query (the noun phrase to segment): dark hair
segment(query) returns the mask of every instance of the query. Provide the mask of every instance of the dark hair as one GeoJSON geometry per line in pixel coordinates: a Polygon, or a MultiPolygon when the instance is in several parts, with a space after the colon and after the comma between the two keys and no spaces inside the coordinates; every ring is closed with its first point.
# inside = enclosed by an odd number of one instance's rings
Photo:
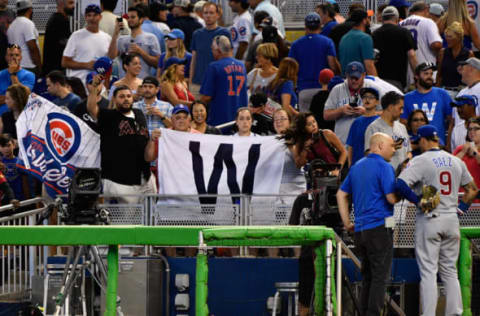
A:
{"type": "Polygon", "coordinates": [[[206,111],[206,114],[205,121],[208,117],[209,112],[209,108],[208,104],[205,103],[201,101],[194,101],[191,106],[191,114],[193,119],[193,112],[195,105],[200,105],[204,107],[206,111]]]}
{"type": "Polygon", "coordinates": [[[264,19],[270,16],[266,11],[258,11],[254,13],[253,21],[254,19],[254,24],[261,24],[264,19]]]}
{"type": "Polygon", "coordinates": [[[287,145],[297,145],[298,152],[302,152],[304,148],[305,142],[307,140],[311,137],[311,134],[307,133],[305,129],[308,117],[315,117],[313,113],[309,111],[303,112],[298,114],[295,118],[292,125],[288,128],[284,135],[279,138],[284,139],[287,145]]]}
{"type": "Polygon", "coordinates": [[[238,2],[236,3],[240,2],[242,9],[246,10],[247,9],[250,7],[249,3],[247,1],[237,0],[231,0],[229,1],[238,2]]]}
{"type": "Polygon", "coordinates": [[[252,105],[253,108],[257,108],[260,107],[265,106],[268,100],[268,99],[267,95],[263,92],[260,91],[255,93],[250,96],[250,100],[249,100],[252,105]]]}
{"type": "Polygon", "coordinates": [[[394,91],[391,91],[387,93],[381,98],[381,102],[382,108],[383,110],[387,109],[390,105],[396,105],[399,101],[404,99],[404,97],[400,94],[394,91]]]}
{"type": "Polygon", "coordinates": [[[323,13],[329,15],[327,16],[333,19],[335,17],[336,13],[336,12],[332,4],[328,3],[324,3],[317,6],[323,13]]]}
{"type": "Polygon", "coordinates": [[[86,93],[85,87],[83,83],[80,78],[74,77],[68,77],[66,78],[66,82],[71,88],[73,93],[77,95],[82,99],[86,99],[88,97],[86,93]]]}
{"type": "Polygon", "coordinates": [[[8,87],[6,91],[10,94],[10,96],[14,101],[17,107],[20,112],[24,109],[25,105],[27,104],[30,93],[30,89],[27,87],[21,84],[13,84],[8,87]]]}
{"type": "Polygon", "coordinates": [[[112,12],[114,11],[117,5],[118,0],[100,0],[100,3],[103,8],[103,10],[106,10],[112,12]]]}
{"type": "Polygon", "coordinates": [[[480,116],[476,116],[469,118],[465,123],[465,127],[468,128],[469,128],[470,124],[474,123],[475,124],[479,124],[480,126],[480,116]]]}
{"type": "Polygon", "coordinates": [[[365,10],[365,7],[363,3],[361,3],[355,2],[357,3],[352,3],[349,7],[348,15],[350,16],[353,12],[353,11],[358,10],[365,10]]]}
{"type": "Polygon", "coordinates": [[[238,118],[240,113],[244,111],[247,111],[250,115],[252,118],[253,119],[251,110],[247,107],[242,107],[238,108],[236,113],[235,120],[235,122],[238,118]]]}
{"type": "Polygon", "coordinates": [[[159,12],[167,10],[166,6],[162,3],[157,2],[153,2],[148,5],[149,12],[149,19],[152,21],[157,22],[161,22],[159,18],[159,12]]]}
{"type": "Polygon", "coordinates": [[[339,4],[335,2],[334,4],[333,2],[333,7],[336,13],[340,13],[340,9],[339,4]]]}
{"type": "Polygon", "coordinates": [[[29,7],[21,10],[17,10],[16,15],[19,16],[24,16],[30,8],[31,9],[33,10],[32,7],[29,7]]]}
{"type": "Polygon", "coordinates": [[[121,85],[114,87],[113,97],[115,98],[120,91],[127,90],[131,91],[131,90],[128,86],[124,85],[121,85]]]}
{"type": "Polygon", "coordinates": [[[412,13],[423,11],[427,9],[428,7],[426,3],[422,1],[417,1],[410,7],[409,12],[412,13]]]}
{"type": "Polygon", "coordinates": [[[408,132],[411,132],[411,124],[416,113],[421,113],[424,119],[425,119],[425,123],[428,124],[428,118],[426,114],[423,110],[419,109],[414,109],[416,110],[412,111],[408,117],[407,124],[407,128],[408,132]]]}
{"type": "Polygon", "coordinates": [[[134,53],[124,53],[119,57],[121,57],[122,63],[122,67],[126,72],[125,67],[126,66],[128,66],[132,62],[135,57],[140,57],[138,54],[134,53]]]}
{"type": "Polygon", "coordinates": [[[217,14],[218,12],[219,16],[222,16],[223,14],[223,10],[221,5],[211,1],[207,1],[203,6],[202,8],[202,12],[205,8],[206,7],[211,6],[215,6],[217,14]]]}
{"type": "Polygon", "coordinates": [[[3,147],[7,146],[10,142],[13,142],[13,138],[8,134],[0,134],[0,146],[3,147]]]}
{"type": "Polygon", "coordinates": [[[47,78],[53,83],[58,83],[62,86],[65,86],[66,84],[66,78],[64,74],[60,71],[58,70],[54,70],[47,74],[47,78]]]}
{"type": "Polygon", "coordinates": [[[138,18],[144,18],[146,15],[147,10],[148,12],[148,7],[144,4],[137,4],[139,5],[129,7],[128,10],[128,12],[134,11],[137,12],[138,18]]]}

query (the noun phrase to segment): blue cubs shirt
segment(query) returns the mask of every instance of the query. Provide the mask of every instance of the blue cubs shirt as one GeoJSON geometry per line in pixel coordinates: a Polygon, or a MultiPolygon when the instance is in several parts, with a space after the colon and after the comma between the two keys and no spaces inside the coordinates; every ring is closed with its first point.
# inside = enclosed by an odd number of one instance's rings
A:
{"type": "Polygon", "coordinates": [[[401,118],[408,119],[408,115],[416,109],[421,109],[426,113],[429,123],[433,125],[437,128],[439,136],[445,145],[446,141],[446,134],[447,128],[446,118],[452,115],[452,108],[450,104],[452,100],[448,93],[441,88],[433,87],[430,92],[423,94],[416,90],[405,94],[404,101],[404,109],[401,118]]]}
{"type": "Polygon", "coordinates": [[[237,109],[248,105],[246,82],[247,75],[245,66],[242,62],[231,57],[227,57],[214,62],[210,63],[208,67],[200,90],[200,94],[212,97],[210,104],[210,112],[208,116],[208,123],[211,125],[217,125],[231,121],[235,119],[237,109]]]}
{"type": "Polygon", "coordinates": [[[346,144],[352,147],[352,166],[359,160],[364,157],[365,148],[365,133],[369,125],[379,117],[378,115],[368,117],[362,116],[354,120],[350,128],[346,144]]]}
{"type": "Polygon", "coordinates": [[[322,88],[318,80],[320,71],[328,67],[328,56],[336,57],[335,47],[333,41],[329,38],[319,34],[310,34],[302,37],[295,41],[292,45],[288,56],[294,58],[299,64],[299,68],[297,86],[298,92],[305,89],[322,88]]]}

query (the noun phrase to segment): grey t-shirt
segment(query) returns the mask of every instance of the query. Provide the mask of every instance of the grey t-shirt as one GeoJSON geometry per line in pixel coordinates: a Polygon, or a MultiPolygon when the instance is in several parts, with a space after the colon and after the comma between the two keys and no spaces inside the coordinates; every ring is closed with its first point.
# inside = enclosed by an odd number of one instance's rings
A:
{"type": "Polygon", "coordinates": [[[370,143],[369,144],[370,138],[374,133],[381,132],[391,136],[395,142],[402,138],[404,139],[402,148],[398,149],[395,153],[390,162],[395,170],[406,158],[411,149],[408,133],[405,126],[398,121],[394,121],[393,127],[389,125],[380,117],[369,125],[365,133],[365,150],[369,149],[370,143]]]}
{"type": "MultiPolygon", "coordinates": [[[[130,44],[134,43],[147,53],[152,56],[159,56],[161,52],[158,40],[154,34],[143,32],[134,38],[129,35],[120,36],[117,41],[118,52],[119,56],[123,53],[128,52],[130,44]]],[[[142,68],[141,72],[138,77],[143,79],[144,77],[152,75],[152,70],[156,68],[151,66],[141,57],[140,57],[142,68]]],[[[120,78],[124,77],[125,73],[123,67],[119,67],[119,76],[120,78]]]]}
{"type": "Polygon", "coordinates": [[[423,185],[431,185],[440,190],[440,204],[437,206],[436,211],[446,213],[455,213],[458,205],[458,194],[459,188],[473,181],[473,179],[468,170],[464,162],[460,159],[442,150],[431,150],[413,158],[404,170],[400,174],[399,178],[405,181],[414,190],[416,194],[420,194],[423,185]]]}

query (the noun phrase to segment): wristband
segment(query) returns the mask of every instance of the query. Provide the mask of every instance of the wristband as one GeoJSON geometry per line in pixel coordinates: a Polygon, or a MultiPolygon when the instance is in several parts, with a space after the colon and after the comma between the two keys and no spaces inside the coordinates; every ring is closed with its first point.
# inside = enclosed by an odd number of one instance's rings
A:
{"type": "Polygon", "coordinates": [[[465,201],[460,201],[460,202],[458,206],[459,209],[465,213],[466,212],[467,212],[470,206],[471,205],[464,202],[465,201]]]}

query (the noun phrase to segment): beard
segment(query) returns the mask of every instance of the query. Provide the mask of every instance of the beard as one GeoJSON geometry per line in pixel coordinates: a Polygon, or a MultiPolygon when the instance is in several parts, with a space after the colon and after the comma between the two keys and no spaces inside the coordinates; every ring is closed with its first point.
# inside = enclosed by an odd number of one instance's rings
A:
{"type": "Polygon", "coordinates": [[[65,8],[64,11],[67,16],[72,16],[74,12],[74,8],[65,8]]]}
{"type": "Polygon", "coordinates": [[[121,106],[117,106],[117,109],[120,113],[125,114],[131,111],[133,106],[133,104],[129,104],[128,106],[124,106],[124,105],[121,106]]]}
{"type": "Polygon", "coordinates": [[[430,89],[433,85],[433,80],[428,79],[430,80],[424,81],[423,79],[419,78],[419,82],[418,80],[419,85],[426,89],[430,89]]]}

